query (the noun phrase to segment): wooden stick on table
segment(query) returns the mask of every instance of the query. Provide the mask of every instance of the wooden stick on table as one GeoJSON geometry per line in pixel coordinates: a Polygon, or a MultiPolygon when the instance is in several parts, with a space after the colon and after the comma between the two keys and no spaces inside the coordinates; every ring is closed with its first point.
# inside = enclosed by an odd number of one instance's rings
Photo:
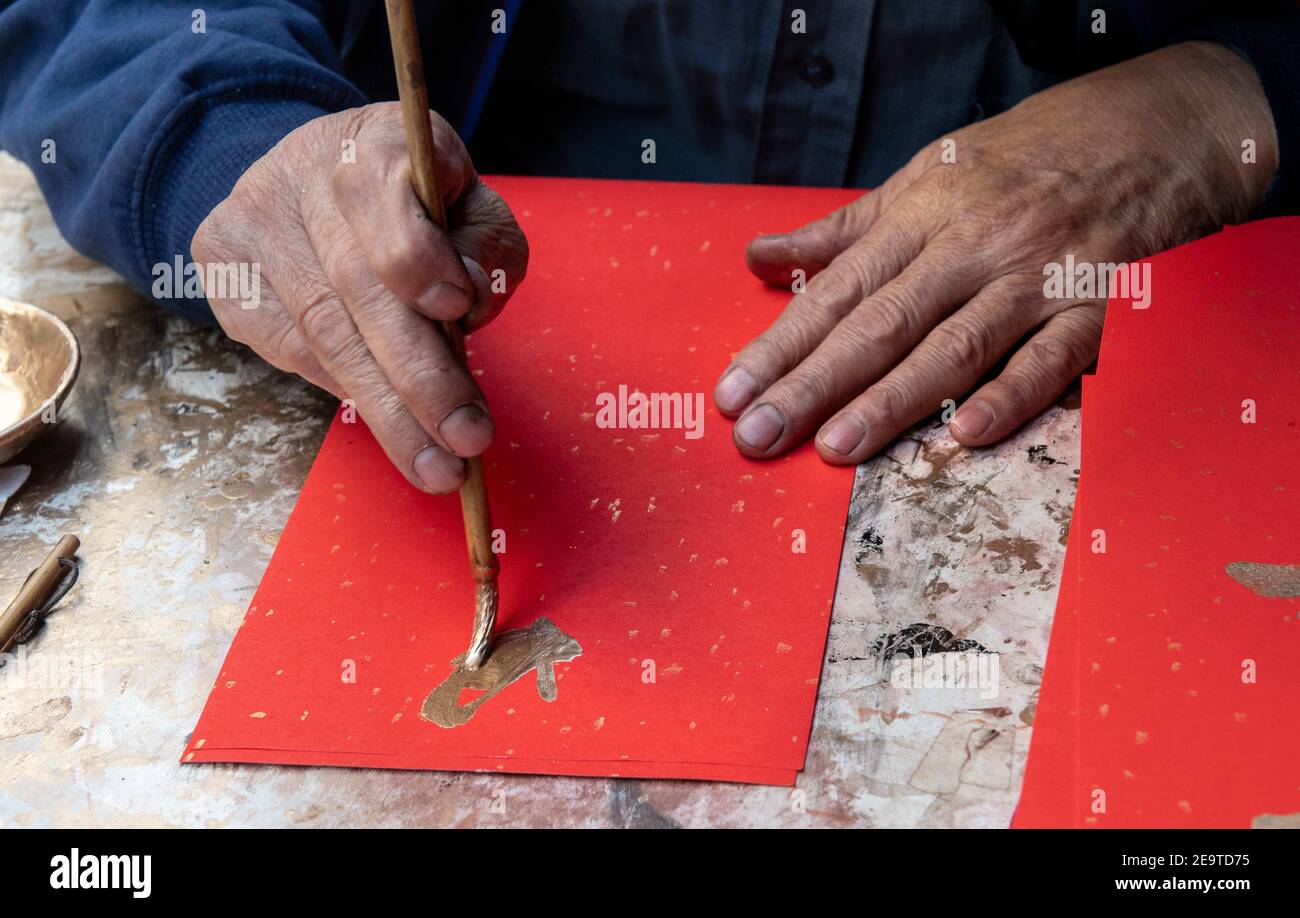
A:
{"type": "MultiPolygon", "coordinates": [[[[414,189],[429,218],[442,230],[447,230],[447,220],[437,173],[420,45],[411,0],[386,0],[386,5],[405,134],[408,148],[414,189]]],[[[488,656],[498,605],[498,561],[491,549],[491,525],[482,464],[478,456],[466,460],[466,478],[460,493],[470,564],[477,584],[474,622],[470,645],[462,665],[465,669],[476,670],[488,656]]],[[[463,330],[458,322],[442,322],[443,330],[462,364],[466,359],[463,330]]]]}
{"type": "Polygon", "coordinates": [[[64,535],[23,585],[14,599],[0,616],[0,652],[8,652],[14,643],[32,611],[44,605],[67,574],[61,561],[73,559],[81,544],[76,535],[64,535]]]}

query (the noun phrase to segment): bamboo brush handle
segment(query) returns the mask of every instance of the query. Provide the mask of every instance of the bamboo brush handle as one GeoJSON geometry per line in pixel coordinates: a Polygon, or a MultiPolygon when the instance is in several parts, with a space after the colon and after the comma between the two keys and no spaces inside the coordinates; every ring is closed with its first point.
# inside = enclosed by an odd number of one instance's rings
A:
{"type": "MultiPolygon", "coordinates": [[[[447,230],[447,220],[435,160],[426,86],[424,80],[422,58],[411,0],[386,0],[386,4],[404,129],[410,160],[413,187],[429,218],[442,230],[447,230]]],[[[481,458],[474,457],[466,460],[466,479],[460,491],[469,557],[476,582],[485,583],[496,580],[500,564],[491,549],[491,524],[481,458]]],[[[442,328],[458,358],[463,364],[466,359],[463,330],[458,322],[441,322],[442,328]]]]}
{"type": "Polygon", "coordinates": [[[36,569],[20,590],[18,594],[0,616],[0,644],[6,652],[11,645],[13,637],[31,611],[43,604],[64,577],[66,573],[60,562],[73,559],[80,546],[78,536],[64,535],[36,569]]]}

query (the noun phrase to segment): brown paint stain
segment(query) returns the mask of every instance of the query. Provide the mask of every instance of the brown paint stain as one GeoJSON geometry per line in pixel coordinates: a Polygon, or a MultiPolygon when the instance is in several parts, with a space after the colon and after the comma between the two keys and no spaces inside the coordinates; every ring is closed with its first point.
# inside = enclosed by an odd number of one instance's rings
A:
{"type": "Polygon", "coordinates": [[[1001,562],[1009,568],[1012,557],[1020,560],[1022,572],[1042,569],[1042,564],[1038,561],[1037,556],[1042,547],[1028,539],[1017,537],[1009,538],[1001,537],[987,542],[985,546],[995,554],[995,570],[1001,562]]]}
{"type": "Polygon", "coordinates": [[[874,564],[862,563],[857,566],[857,570],[860,576],[873,586],[885,586],[890,582],[891,576],[891,571],[886,567],[874,564]]]}
{"type": "Polygon", "coordinates": [[[464,652],[450,662],[455,668],[445,681],[432,690],[422,705],[421,717],[446,729],[469,722],[480,705],[532,670],[536,668],[538,693],[544,701],[551,702],[558,696],[554,663],[567,662],[581,655],[582,649],[576,640],[558,629],[550,619],[541,616],[527,628],[506,631],[496,636],[490,656],[477,671],[463,670],[464,652]],[[462,705],[459,700],[464,690],[483,693],[462,705]]]}
{"type": "Polygon", "coordinates": [[[960,454],[964,451],[964,447],[959,445],[947,452],[932,447],[926,442],[921,443],[921,458],[931,466],[928,474],[920,478],[907,477],[914,483],[924,485],[934,485],[945,473],[946,467],[960,454]]]}
{"type": "Polygon", "coordinates": [[[1300,597],[1300,566],[1246,562],[1232,562],[1225,566],[1226,573],[1234,580],[1259,596],[1269,598],[1289,598],[1300,597]]]}

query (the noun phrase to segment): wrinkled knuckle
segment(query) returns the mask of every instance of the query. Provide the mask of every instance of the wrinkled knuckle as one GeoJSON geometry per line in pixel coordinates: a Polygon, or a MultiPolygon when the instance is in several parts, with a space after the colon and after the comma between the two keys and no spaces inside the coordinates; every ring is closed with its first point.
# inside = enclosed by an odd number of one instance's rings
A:
{"type": "Polygon", "coordinates": [[[789,410],[806,410],[808,407],[827,403],[831,393],[831,374],[828,370],[819,368],[802,368],[782,379],[774,399],[789,410]]]}
{"type": "Polygon", "coordinates": [[[965,249],[985,249],[992,246],[1015,251],[1032,241],[1032,227],[1036,221],[1028,211],[1014,206],[999,197],[988,198],[978,197],[963,203],[950,226],[950,231],[965,249]]]}
{"type": "Polygon", "coordinates": [[[306,340],[313,346],[315,351],[331,362],[340,363],[345,362],[353,350],[356,336],[350,327],[351,323],[340,321],[340,317],[345,311],[340,299],[334,290],[326,290],[318,293],[309,300],[299,314],[298,323],[306,340]]]}
{"type": "Polygon", "coordinates": [[[828,239],[835,239],[842,238],[854,232],[857,224],[862,198],[837,209],[811,224],[808,228],[817,236],[828,239]]]}
{"type": "Polygon", "coordinates": [[[929,207],[946,207],[959,193],[965,183],[965,168],[956,164],[944,164],[943,168],[930,168],[917,178],[909,190],[908,198],[912,199],[917,203],[929,207]]]}
{"type": "Polygon", "coordinates": [[[915,343],[917,335],[916,322],[913,311],[897,294],[886,293],[876,297],[870,311],[869,326],[869,338],[874,346],[897,354],[915,343]]]}
{"type": "Polygon", "coordinates": [[[751,341],[746,347],[743,354],[745,365],[752,370],[757,370],[756,376],[760,381],[765,377],[769,378],[783,371],[791,362],[791,354],[805,352],[802,342],[808,337],[802,330],[802,323],[797,320],[790,320],[773,327],[751,341]]]}
{"type": "Polygon", "coordinates": [[[447,400],[454,383],[456,374],[451,366],[430,357],[402,361],[398,367],[390,370],[393,386],[406,404],[435,403],[447,400]]]}
{"type": "MultiPolygon", "coordinates": [[[[839,318],[840,309],[836,305],[844,302],[847,286],[843,280],[842,272],[836,272],[838,279],[819,285],[810,284],[804,291],[794,296],[783,316],[783,321],[804,325],[819,325],[839,318]]],[[[815,281],[829,272],[823,272],[815,281]]]]}
{"type": "Polygon", "coordinates": [[[381,391],[375,394],[371,401],[372,417],[365,418],[367,422],[384,430],[391,431],[400,431],[404,422],[408,415],[406,405],[398,392],[394,389],[387,387],[382,387],[381,391]]]}
{"type": "Polygon", "coordinates": [[[869,409],[877,423],[893,429],[901,429],[911,423],[912,404],[909,392],[896,380],[886,377],[870,388],[868,401],[869,409]]]}
{"type": "Polygon", "coordinates": [[[951,319],[936,327],[932,334],[937,352],[943,363],[949,367],[960,368],[973,367],[978,369],[985,366],[990,356],[991,346],[988,333],[980,324],[956,319],[951,319]]]}
{"type": "Polygon", "coordinates": [[[1042,335],[1026,343],[1028,362],[1039,377],[1056,377],[1081,364],[1082,350],[1072,337],[1052,335],[1042,335]]]}
{"type": "Polygon", "coordinates": [[[836,302],[856,301],[863,287],[867,273],[862,259],[854,258],[852,251],[848,250],[837,258],[833,266],[819,272],[807,283],[803,291],[793,299],[791,305],[800,304],[800,308],[811,308],[815,311],[830,312],[836,302]]]}
{"type": "Polygon", "coordinates": [[[1024,417],[1031,411],[1038,399],[1038,394],[1041,389],[1041,378],[1037,373],[1022,371],[1005,374],[1001,381],[1003,403],[1008,405],[1013,416],[1024,417]]]}
{"type": "Polygon", "coordinates": [[[427,285],[422,282],[429,260],[419,244],[404,234],[393,234],[374,255],[371,261],[371,269],[384,285],[403,296],[418,296],[427,285]]]}

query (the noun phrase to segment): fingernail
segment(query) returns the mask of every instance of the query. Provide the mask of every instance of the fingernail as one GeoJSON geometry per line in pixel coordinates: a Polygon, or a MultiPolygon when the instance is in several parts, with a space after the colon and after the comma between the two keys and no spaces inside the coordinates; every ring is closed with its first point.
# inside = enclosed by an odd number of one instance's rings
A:
{"type": "Polygon", "coordinates": [[[485,270],[479,262],[468,256],[460,256],[472,283],[476,300],[481,299],[486,300],[491,294],[489,278],[485,270]]]}
{"type": "Polygon", "coordinates": [[[466,313],[472,304],[472,295],[456,285],[445,282],[435,282],[416,299],[416,307],[424,314],[436,319],[446,321],[458,319],[466,313]]]}
{"type": "Polygon", "coordinates": [[[994,420],[994,414],[990,405],[981,399],[965,403],[955,415],[951,423],[958,431],[962,435],[969,438],[977,438],[984,434],[994,420]]]}
{"type": "Polygon", "coordinates": [[[413,462],[413,466],[419,479],[430,492],[441,494],[457,490],[463,482],[464,474],[464,461],[451,455],[435,445],[431,445],[422,449],[416,456],[413,462]]]}
{"type": "Polygon", "coordinates": [[[751,449],[758,451],[766,450],[780,437],[785,425],[784,419],[778,410],[770,404],[762,404],[743,415],[736,424],[735,429],[736,437],[751,449]]]}
{"type": "Polygon", "coordinates": [[[844,414],[833,420],[822,434],[821,439],[824,444],[834,451],[842,455],[847,455],[853,452],[866,435],[866,426],[856,414],[844,414]]]}
{"type": "Polygon", "coordinates": [[[755,397],[759,389],[757,382],[746,370],[737,366],[726,372],[715,388],[715,403],[723,412],[739,412],[755,397]]]}
{"type": "Polygon", "coordinates": [[[476,456],[483,452],[491,442],[494,432],[494,425],[487,413],[478,404],[468,403],[457,408],[447,415],[439,425],[438,429],[445,442],[457,456],[476,456]]]}

